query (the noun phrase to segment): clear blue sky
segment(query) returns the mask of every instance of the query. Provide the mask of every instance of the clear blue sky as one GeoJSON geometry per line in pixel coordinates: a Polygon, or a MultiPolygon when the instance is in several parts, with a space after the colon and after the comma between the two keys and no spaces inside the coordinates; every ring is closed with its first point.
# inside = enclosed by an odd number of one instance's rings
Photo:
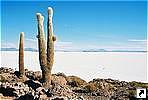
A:
{"type": "Polygon", "coordinates": [[[123,49],[136,50],[134,49],[141,50],[146,50],[147,28],[147,6],[146,2],[134,1],[125,1],[127,2],[119,1],[121,2],[115,1],[108,1],[102,2],[104,1],[82,2],[76,1],[70,2],[66,1],[62,2],[57,1],[55,2],[39,1],[41,2],[22,1],[24,2],[16,1],[10,2],[6,2],[2,2],[1,7],[2,7],[1,18],[1,38],[2,46],[10,46],[10,44],[18,45],[19,33],[23,31],[25,33],[25,37],[26,41],[32,40],[36,40],[37,31],[37,27],[36,14],[38,12],[42,13],[45,18],[44,25],[45,23],[45,30],[46,32],[47,13],[47,9],[49,6],[53,8],[54,12],[53,21],[54,28],[54,32],[58,39],[57,44],[59,48],[80,49],[97,49],[123,49]]]}

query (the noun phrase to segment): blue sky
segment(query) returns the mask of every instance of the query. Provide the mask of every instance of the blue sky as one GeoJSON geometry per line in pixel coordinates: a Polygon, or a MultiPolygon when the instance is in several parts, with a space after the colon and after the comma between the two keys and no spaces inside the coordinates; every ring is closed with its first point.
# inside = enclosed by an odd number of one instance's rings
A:
{"type": "Polygon", "coordinates": [[[125,1],[127,2],[119,1],[91,1],[93,2],[87,1],[70,1],[72,2],[64,1],[63,2],[57,1],[41,1],[36,2],[22,1],[24,2],[17,1],[9,2],[1,2],[1,47],[14,47],[18,48],[19,34],[22,30],[25,34],[25,47],[37,48],[37,37],[36,39],[37,31],[37,26],[36,13],[40,12],[45,17],[44,24],[45,30],[46,32],[47,13],[47,9],[49,6],[53,8],[54,12],[53,20],[54,30],[55,35],[57,36],[56,49],[68,50],[74,49],[72,50],[83,49],[96,49],[119,50],[146,50],[147,28],[147,7],[146,2],[134,1],[125,1]]]}

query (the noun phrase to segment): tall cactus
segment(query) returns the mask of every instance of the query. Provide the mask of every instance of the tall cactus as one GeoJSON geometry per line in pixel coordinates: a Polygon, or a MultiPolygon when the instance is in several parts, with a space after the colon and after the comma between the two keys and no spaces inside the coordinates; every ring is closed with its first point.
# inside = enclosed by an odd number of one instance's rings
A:
{"type": "Polygon", "coordinates": [[[42,72],[42,78],[44,83],[44,87],[47,88],[48,88],[51,83],[51,72],[54,60],[54,42],[56,39],[53,35],[52,19],[53,12],[52,8],[48,7],[48,15],[47,30],[48,35],[47,38],[47,54],[46,51],[45,41],[44,34],[44,24],[43,26],[44,17],[39,13],[37,13],[38,29],[38,39],[39,55],[39,59],[42,72]]]}
{"type": "Polygon", "coordinates": [[[22,32],[20,33],[20,37],[19,50],[19,71],[20,77],[23,77],[24,75],[24,33],[22,32]]]}
{"type": "Polygon", "coordinates": [[[42,77],[44,82],[45,80],[45,76],[46,76],[45,72],[46,68],[46,49],[45,42],[44,31],[44,27],[43,23],[44,21],[44,17],[39,13],[37,13],[38,28],[38,41],[39,55],[39,59],[42,72],[42,77]]]}

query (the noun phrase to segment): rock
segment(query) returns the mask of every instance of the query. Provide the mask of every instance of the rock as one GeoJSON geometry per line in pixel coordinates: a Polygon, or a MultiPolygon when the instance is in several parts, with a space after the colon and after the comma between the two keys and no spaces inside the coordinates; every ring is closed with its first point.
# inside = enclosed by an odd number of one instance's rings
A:
{"type": "Polygon", "coordinates": [[[73,93],[71,89],[66,85],[61,86],[56,84],[57,85],[53,85],[47,92],[49,94],[52,96],[52,95],[55,96],[71,96],[73,93]]]}
{"type": "Polygon", "coordinates": [[[43,87],[39,87],[35,90],[39,92],[40,91],[45,91],[45,88],[43,87]]]}
{"type": "Polygon", "coordinates": [[[68,100],[67,97],[62,97],[64,96],[58,97],[60,96],[55,96],[50,99],[52,100],[68,100]]]}
{"type": "Polygon", "coordinates": [[[42,76],[41,72],[39,71],[34,72],[32,71],[25,70],[25,74],[29,79],[34,80],[40,80],[42,76]]]}
{"type": "Polygon", "coordinates": [[[1,73],[0,76],[1,77],[0,80],[2,82],[18,82],[19,80],[19,79],[16,75],[8,73],[1,73]]]}
{"type": "Polygon", "coordinates": [[[24,90],[25,92],[29,92],[29,87],[25,86],[24,90]]]}
{"type": "Polygon", "coordinates": [[[77,99],[80,100],[85,100],[83,96],[81,96],[77,99]]]}
{"type": "Polygon", "coordinates": [[[10,73],[10,74],[14,73],[14,70],[10,68],[5,67],[1,67],[0,70],[0,74],[5,73],[10,73]]]}
{"type": "Polygon", "coordinates": [[[66,77],[53,75],[52,78],[52,82],[50,82],[54,85],[55,84],[62,86],[67,84],[67,82],[65,78],[66,77]]]}
{"type": "Polygon", "coordinates": [[[42,73],[39,71],[37,71],[33,73],[34,79],[36,80],[40,80],[42,77],[42,73]]]}
{"type": "Polygon", "coordinates": [[[2,92],[1,94],[0,92],[0,97],[3,96],[2,92]]]}
{"type": "Polygon", "coordinates": [[[36,93],[37,92],[41,95],[45,94],[46,92],[44,87],[39,87],[36,89],[36,93]]]}
{"type": "Polygon", "coordinates": [[[68,78],[67,77],[64,73],[58,73],[53,75],[59,76],[63,76],[64,78],[68,78]]]}
{"type": "Polygon", "coordinates": [[[47,95],[43,94],[39,96],[39,100],[47,100],[48,99],[47,95]]]}
{"type": "Polygon", "coordinates": [[[39,99],[39,95],[34,95],[34,99],[36,100],[37,99],[38,100],[39,99]]]}
{"type": "Polygon", "coordinates": [[[71,86],[72,87],[80,87],[86,84],[87,82],[84,80],[76,76],[68,76],[66,80],[67,80],[67,84],[71,86]]]}
{"type": "MultiPolygon", "coordinates": [[[[8,99],[27,100],[76,100],[127,100],[132,99],[130,100],[136,99],[136,88],[147,88],[148,90],[148,85],[147,83],[135,82],[128,82],[110,79],[94,79],[88,83],[82,79],[78,77],[74,76],[68,76],[68,78],[65,74],[61,73],[53,74],[52,77],[52,83],[47,91],[44,87],[43,88],[41,81],[40,83],[41,74],[40,72],[36,72],[25,70],[25,74],[30,79],[24,80],[26,82],[24,82],[19,78],[17,76],[17,71],[12,70],[8,68],[0,68],[0,98],[8,100],[8,99]]],[[[147,95],[148,97],[148,92],[147,95]]]]}

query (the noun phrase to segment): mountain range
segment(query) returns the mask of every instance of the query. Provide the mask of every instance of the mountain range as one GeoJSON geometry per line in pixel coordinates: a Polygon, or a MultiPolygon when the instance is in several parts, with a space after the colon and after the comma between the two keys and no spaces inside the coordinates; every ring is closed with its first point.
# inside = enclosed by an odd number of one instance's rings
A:
{"type": "MultiPolygon", "coordinates": [[[[83,50],[56,50],[54,51],[65,52],[146,52],[148,51],[144,51],[140,50],[142,51],[138,50],[112,50],[98,49],[87,49],[83,50]]],[[[0,51],[17,51],[20,49],[14,48],[1,48],[0,51]]],[[[34,48],[25,48],[24,51],[27,51],[38,52],[38,50],[34,48]]]]}

